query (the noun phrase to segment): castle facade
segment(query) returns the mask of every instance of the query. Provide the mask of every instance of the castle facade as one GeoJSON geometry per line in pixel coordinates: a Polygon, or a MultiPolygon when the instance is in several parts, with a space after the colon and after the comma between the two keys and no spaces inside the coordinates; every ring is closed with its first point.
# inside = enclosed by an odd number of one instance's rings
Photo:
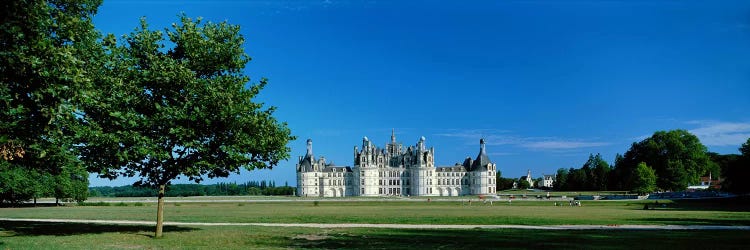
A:
{"type": "Polygon", "coordinates": [[[396,142],[395,135],[392,131],[391,140],[383,149],[375,146],[367,137],[363,137],[361,149],[355,146],[353,151],[354,167],[344,166],[337,166],[323,158],[315,159],[312,150],[312,140],[307,139],[307,152],[305,156],[300,156],[296,166],[297,178],[297,195],[304,197],[384,196],[450,196],[492,194],[496,194],[496,164],[491,162],[485,150],[484,139],[480,140],[480,150],[476,158],[467,157],[462,164],[457,163],[453,166],[434,166],[434,148],[426,148],[424,136],[415,145],[404,148],[402,144],[396,142]]]}

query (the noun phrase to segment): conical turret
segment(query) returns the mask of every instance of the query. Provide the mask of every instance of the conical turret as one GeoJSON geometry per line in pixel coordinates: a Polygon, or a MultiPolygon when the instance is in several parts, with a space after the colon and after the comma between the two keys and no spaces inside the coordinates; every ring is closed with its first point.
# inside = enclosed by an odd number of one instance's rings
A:
{"type": "Polygon", "coordinates": [[[486,171],[487,169],[487,165],[491,163],[491,162],[486,152],[484,139],[480,139],[480,151],[477,157],[474,161],[470,170],[468,171],[486,171]]]}

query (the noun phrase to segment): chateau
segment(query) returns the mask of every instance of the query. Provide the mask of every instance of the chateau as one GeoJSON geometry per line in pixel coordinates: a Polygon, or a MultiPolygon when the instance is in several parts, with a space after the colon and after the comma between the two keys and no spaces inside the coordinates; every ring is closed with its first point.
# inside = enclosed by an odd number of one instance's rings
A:
{"type": "Polygon", "coordinates": [[[434,148],[426,148],[424,136],[415,145],[404,148],[401,144],[396,142],[395,135],[392,131],[391,140],[383,149],[375,146],[367,137],[363,137],[361,149],[355,146],[353,151],[354,167],[344,166],[337,166],[322,157],[316,160],[312,150],[312,140],[307,139],[307,151],[305,155],[300,157],[296,166],[297,176],[297,195],[313,197],[376,196],[449,196],[491,194],[496,194],[496,164],[491,162],[485,150],[484,140],[480,139],[480,150],[476,158],[467,157],[462,164],[457,163],[453,166],[434,166],[434,148]]]}

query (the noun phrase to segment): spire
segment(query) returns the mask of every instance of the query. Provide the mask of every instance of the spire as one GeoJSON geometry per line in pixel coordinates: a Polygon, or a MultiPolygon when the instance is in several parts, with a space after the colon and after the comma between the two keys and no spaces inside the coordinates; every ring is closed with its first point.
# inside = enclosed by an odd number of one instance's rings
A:
{"type": "Polygon", "coordinates": [[[311,156],[313,155],[312,150],[312,141],[313,140],[309,139],[307,141],[307,151],[306,156],[311,156]]]}
{"type": "Polygon", "coordinates": [[[469,171],[479,170],[482,171],[486,171],[487,167],[487,165],[491,163],[491,162],[487,154],[486,155],[485,143],[484,139],[480,139],[480,151],[478,155],[474,161],[473,160],[472,165],[469,171]]]}
{"type": "Polygon", "coordinates": [[[312,140],[308,138],[307,142],[307,146],[306,144],[307,150],[306,154],[304,157],[300,157],[300,161],[299,165],[307,170],[304,171],[316,171],[318,170],[314,170],[313,166],[314,164],[314,157],[312,151],[312,140]]]}
{"type": "Polygon", "coordinates": [[[391,141],[393,145],[394,144],[396,143],[395,133],[395,129],[392,129],[391,141]]]}

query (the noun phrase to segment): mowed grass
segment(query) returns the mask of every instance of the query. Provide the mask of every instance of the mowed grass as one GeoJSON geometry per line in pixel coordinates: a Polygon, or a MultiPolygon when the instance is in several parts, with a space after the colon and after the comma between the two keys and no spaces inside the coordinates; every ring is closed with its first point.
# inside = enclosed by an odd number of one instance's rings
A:
{"type": "MultiPolygon", "coordinates": [[[[657,209],[643,210],[645,204],[653,205],[654,201],[583,201],[582,207],[570,207],[567,202],[557,202],[563,206],[554,206],[554,201],[515,201],[511,204],[504,202],[496,202],[493,206],[475,201],[470,206],[467,202],[457,201],[427,202],[399,201],[331,201],[323,200],[318,202],[306,201],[244,203],[201,203],[191,202],[166,204],[165,213],[165,220],[179,222],[251,222],[274,223],[365,223],[388,224],[498,224],[533,225],[616,225],[633,224],[656,225],[750,225],[750,212],[745,205],[736,205],[737,202],[730,200],[722,202],[678,202],[662,201],[657,209]]],[[[125,220],[141,220],[150,221],[155,219],[156,209],[155,204],[149,203],[140,206],[81,206],[21,208],[0,208],[0,217],[13,218],[49,218],[72,219],[125,220]]]]}
{"type": "MultiPolygon", "coordinates": [[[[510,229],[471,229],[467,230],[348,228],[325,229],[290,227],[234,226],[165,226],[165,238],[153,239],[154,226],[75,223],[53,223],[0,221],[0,249],[199,249],[203,248],[222,249],[330,249],[490,249],[499,248],[522,249],[536,248],[643,249],[669,248],[678,249],[745,249],[750,243],[750,231],[738,230],[694,230],[680,231],[658,230],[532,230],[510,229]]],[[[607,225],[637,224],[664,225],[750,225],[750,210],[747,205],[747,199],[736,199],[711,201],[661,201],[657,209],[643,210],[644,204],[655,205],[653,201],[584,201],[582,207],[554,206],[554,201],[515,201],[511,204],[502,201],[491,206],[475,202],[470,206],[465,202],[456,201],[426,202],[402,201],[376,201],[365,199],[358,201],[321,200],[316,204],[312,201],[272,202],[168,203],[164,214],[167,221],[196,222],[337,223],[459,224],[509,224],[532,225],[586,224],[607,225]]],[[[115,203],[108,206],[83,206],[0,208],[0,217],[137,220],[154,221],[156,212],[155,203],[145,203],[140,206],[124,203],[115,203]]]]}
{"type": "Polygon", "coordinates": [[[153,240],[153,227],[148,226],[80,224],[74,223],[39,223],[9,222],[0,225],[0,248],[7,249],[204,249],[298,249],[302,248],[319,249],[495,249],[528,249],[533,248],[556,249],[584,248],[595,249],[655,249],[660,248],[681,249],[744,249],[750,242],[747,231],[683,231],[619,230],[553,230],[481,229],[466,230],[378,229],[357,228],[329,229],[239,226],[205,227],[165,227],[165,237],[153,240]]]}

